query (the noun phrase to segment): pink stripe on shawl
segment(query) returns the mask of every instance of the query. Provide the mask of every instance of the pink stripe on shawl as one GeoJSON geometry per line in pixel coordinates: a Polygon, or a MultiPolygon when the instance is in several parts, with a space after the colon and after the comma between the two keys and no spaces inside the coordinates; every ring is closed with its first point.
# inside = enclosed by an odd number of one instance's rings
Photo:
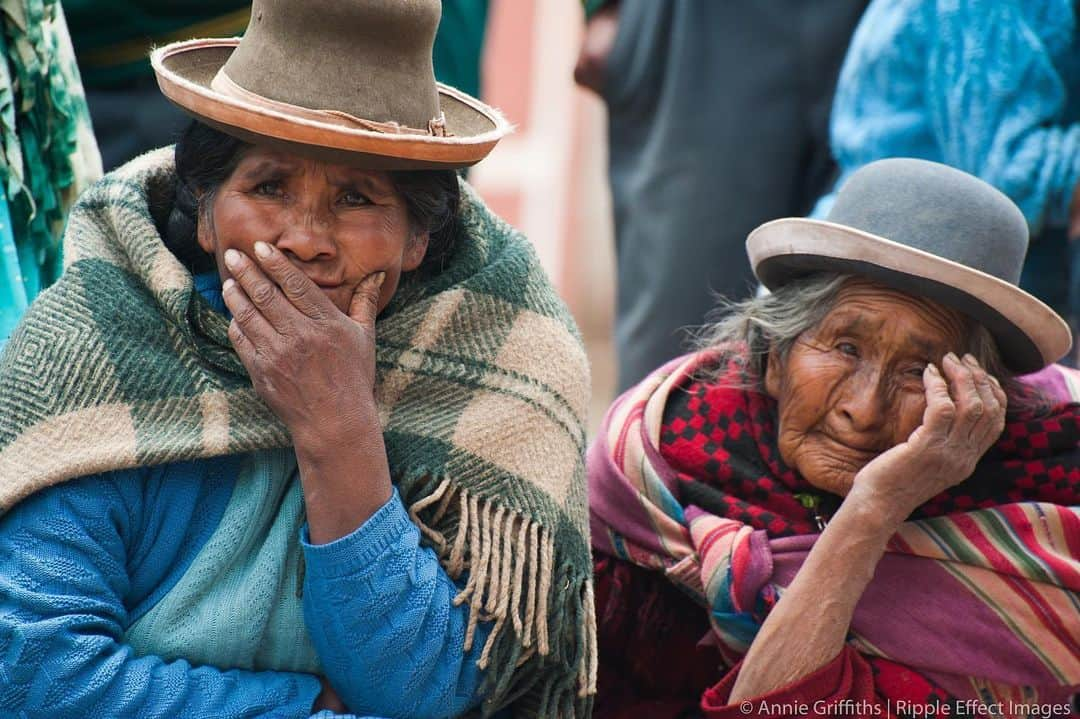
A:
{"type": "MultiPolygon", "coordinates": [[[[960,671],[1004,683],[1034,685],[1048,691],[1057,685],[1057,680],[1003,621],[994,608],[975,596],[940,562],[889,552],[878,565],[873,580],[858,603],[852,625],[852,632],[865,639],[885,657],[928,673],[936,680],[942,675],[962,676],[960,671]]],[[[816,539],[815,535],[778,539],[770,542],[774,572],[768,581],[783,586],[790,584],[816,539]]]]}

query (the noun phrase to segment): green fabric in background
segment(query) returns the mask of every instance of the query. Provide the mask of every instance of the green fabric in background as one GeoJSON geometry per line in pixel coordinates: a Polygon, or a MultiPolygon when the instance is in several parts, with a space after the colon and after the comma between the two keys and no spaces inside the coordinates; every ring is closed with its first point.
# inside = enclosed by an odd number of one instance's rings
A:
{"type": "Polygon", "coordinates": [[[480,75],[482,54],[489,4],[489,0],[444,0],[441,19],[434,45],[433,56],[436,78],[440,81],[478,98],[481,93],[481,79],[480,75]]]}
{"type": "Polygon", "coordinates": [[[62,268],[60,239],[68,208],[82,189],[101,175],[101,165],[64,17],[57,0],[0,0],[0,131],[0,326],[1,347],[29,303],[59,276],[62,268]]]}
{"type": "Polygon", "coordinates": [[[606,5],[610,4],[614,4],[615,0],[581,0],[585,13],[586,18],[590,18],[599,10],[606,5]]]}

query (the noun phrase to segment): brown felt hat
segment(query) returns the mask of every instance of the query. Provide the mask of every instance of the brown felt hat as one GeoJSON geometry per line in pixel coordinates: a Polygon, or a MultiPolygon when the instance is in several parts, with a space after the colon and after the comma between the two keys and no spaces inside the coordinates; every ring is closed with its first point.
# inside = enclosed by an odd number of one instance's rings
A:
{"type": "Polygon", "coordinates": [[[511,128],[501,114],[473,97],[435,81],[432,62],[432,48],[441,13],[441,0],[254,0],[248,27],[242,38],[188,40],[161,47],[150,56],[163,95],[199,120],[248,142],[269,145],[330,162],[346,163],[377,169],[439,169],[465,167],[480,161],[511,128]]]}
{"type": "Polygon", "coordinates": [[[909,293],[928,298],[965,313],[983,325],[994,336],[1006,365],[1018,373],[1033,372],[1058,360],[1069,351],[1072,340],[1068,324],[1049,307],[1017,286],[1029,239],[1027,222],[1018,207],[1005,195],[979,178],[941,164],[917,159],[897,158],[875,161],[854,172],[840,190],[825,221],[790,217],[762,224],[749,235],[745,246],[756,277],[769,289],[775,289],[800,276],[825,271],[862,275],[909,293]]]}

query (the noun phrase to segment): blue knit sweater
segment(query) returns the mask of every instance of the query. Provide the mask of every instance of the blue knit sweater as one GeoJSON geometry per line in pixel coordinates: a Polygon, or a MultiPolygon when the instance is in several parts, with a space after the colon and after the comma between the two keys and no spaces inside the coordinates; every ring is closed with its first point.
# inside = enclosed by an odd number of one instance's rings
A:
{"type": "MultiPolygon", "coordinates": [[[[1021,208],[1033,232],[1066,224],[1071,195],[1080,178],[1080,47],[1073,0],[873,0],[854,34],[839,80],[831,117],[831,147],[842,172],[836,187],[863,164],[886,157],[914,157],[946,163],[980,177],[1003,191],[1021,208]]],[[[832,194],[820,200],[812,215],[822,218],[832,205],[832,194]]]]}
{"type": "MultiPolygon", "coordinates": [[[[0,518],[0,717],[66,717],[211,718],[248,717],[307,718],[320,689],[319,678],[302,673],[225,670],[136,654],[121,641],[126,629],[174,587],[218,525],[233,490],[235,459],[224,458],[109,473],[75,480],[38,492],[0,518]]],[[[452,606],[459,590],[421,539],[395,490],[393,497],[355,532],[328,545],[314,546],[301,539],[306,565],[303,599],[308,632],[331,682],[354,713],[385,717],[452,717],[477,704],[482,673],[475,665],[489,627],[481,625],[471,652],[462,652],[468,608],[452,606]]],[[[199,277],[196,285],[212,305],[223,309],[216,278],[199,277]]]]}

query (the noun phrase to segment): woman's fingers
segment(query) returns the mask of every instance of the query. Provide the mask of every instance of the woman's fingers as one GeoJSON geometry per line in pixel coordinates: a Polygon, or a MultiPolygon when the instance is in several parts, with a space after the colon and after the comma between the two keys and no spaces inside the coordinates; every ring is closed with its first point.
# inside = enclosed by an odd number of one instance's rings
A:
{"type": "Polygon", "coordinates": [[[943,437],[948,434],[955,420],[956,414],[956,406],[949,392],[948,385],[937,366],[931,363],[924,370],[923,376],[926,401],[926,407],[923,418],[923,425],[917,431],[923,430],[930,435],[943,437]]]}
{"type": "Polygon", "coordinates": [[[951,432],[960,438],[970,439],[979,436],[978,423],[987,410],[979,393],[971,367],[959,359],[954,353],[949,352],[943,360],[943,368],[949,381],[950,391],[956,405],[956,420],[951,432]]]}
{"type": "MultiPolygon", "coordinates": [[[[275,282],[268,278],[252,259],[233,248],[225,251],[225,264],[247,299],[269,324],[273,330],[281,334],[285,334],[295,318],[296,309],[288,301],[275,282]]],[[[256,338],[247,329],[247,323],[241,322],[249,337],[256,338]]],[[[229,305],[230,310],[236,317],[237,309],[229,305]]]]}
{"type": "Polygon", "coordinates": [[[1008,400],[1007,395],[999,380],[992,375],[987,374],[988,377],[991,383],[991,389],[996,398],[1003,409],[1007,410],[1008,404],[1008,400]]]}
{"type": "Polygon", "coordinates": [[[979,433],[972,436],[981,439],[980,447],[984,449],[989,447],[1000,435],[1004,428],[1005,416],[1007,405],[1007,398],[999,382],[981,367],[973,356],[969,354],[963,358],[964,363],[970,368],[976,387],[986,411],[978,424],[979,433]]]}
{"type": "Polygon", "coordinates": [[[234,318],[231,326],[235,325],[249,338],[257,339],[271,336],[276,331],[248,296],[244,290],[236,280],[230,278],[223,283],[222,294],[225,303],[234,318]]]}
{"type": "Polygon", "coordinates": [[[956,405],[956,418],[950,432],[959,450],[965,447],[978,456],[973,459],[978,459],[1000,434],[1004,425],[1006,398],[1000,386],[978,363],[969,353],[961,360],[950,352],[943,361],[949,383],[950,391],[956,405]]]}
{"type": "Polygon", "coordinates": [[[326,318],[332,310],[336,309],[323,291],[279,250],[266,242],[257,242],[254,247],[256,258],[260,267],[277,286],[293,306],[308,317],[319,320],[326,318]]]}
{"type": "Polygon", "coordinates": [[[240,325],[235,318],[230,323],[228,329],[228,335],[242,363],[247,370],[249,374],[252,374],[256,351],[254,346],[244,333],[240,325]]]}
{"type": "Polygon", "coordinates": [[[350,304],[349,313],[350,318],[365,328],[373,331],[378,310],[381,288],[385,279],[385,272],[381,271],[370,274],[364,278],[355,290],[350,304]]]}

